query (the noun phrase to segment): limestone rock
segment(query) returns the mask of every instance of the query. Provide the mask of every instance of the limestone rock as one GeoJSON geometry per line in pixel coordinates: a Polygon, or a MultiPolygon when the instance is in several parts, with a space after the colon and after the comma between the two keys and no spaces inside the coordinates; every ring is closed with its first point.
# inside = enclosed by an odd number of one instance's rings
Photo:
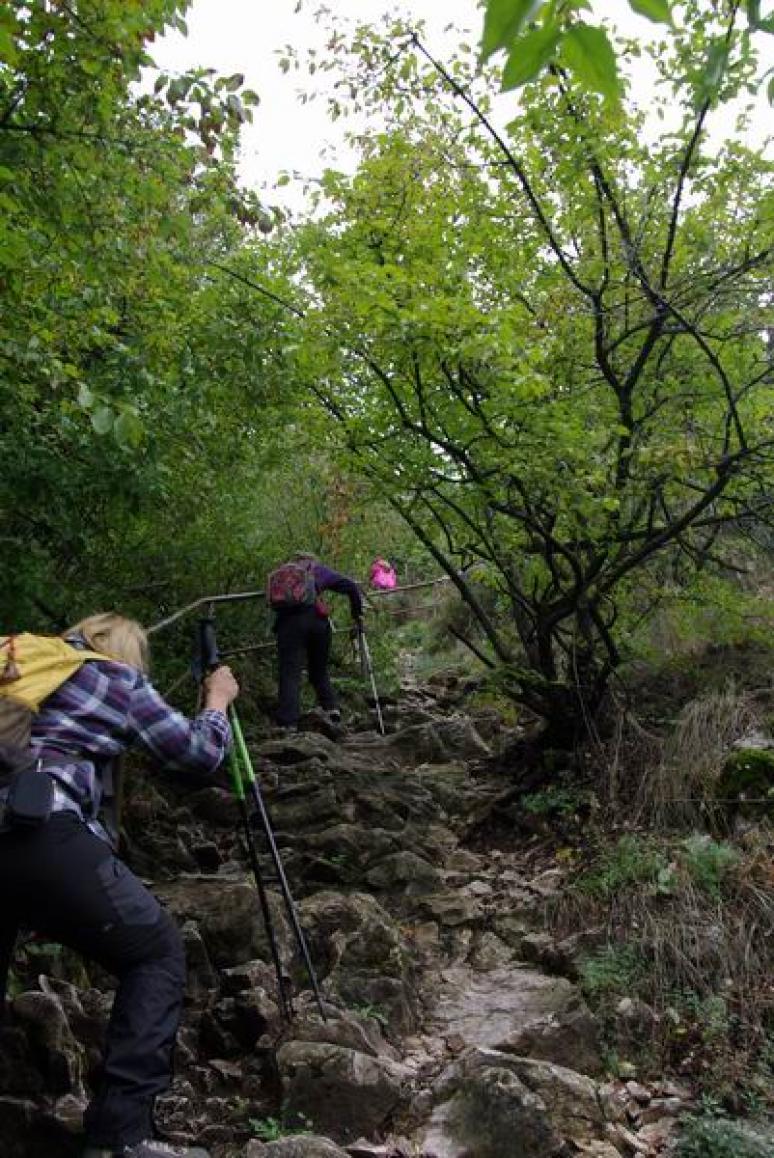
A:
{"type": "Polygon", "coordinates": [[[510,964],[513,958],[513,950],[503,941],[492,932],[487,931],[475,937],[467,961],[476,971],[485,972],[503,968],[510,964]]]}
{"type": "Polygon", "coordinates": [[[186,921],[181,928],[181,934],[185,948],[187,968],[187,994],[195,999],[204,997],[209,992],[216,989],[218,985],[218,978],[208,955],[206,946],[197,926],[194,921],[186,921]]]}
{"type": "Polygon", "coordinates": [[[601,1067],[596,1023],[573,985],[562,978],[550,978],[539,972],[521,967],[500,967],[482,974],[466,966],[457,965],[443,971],[431,1023],[443,1037],[458,1035],[465,1045],[526,1055],[593,1073],[598,1072],[601,1067]]]}
{"type": "Polygon", "coordinates": [[[437,892],[442,883],[441,873],[427,861],[408,850],[392,853],[380,861],[366,873],[366,881],[370,886],[383,890],[397,889],[409,895],[419,895],[437,892]]]}
{"type": "Polygon", "coordinates": [[[399,1053],[383,1039],[380,1020],[365,1013],[355,1013],[328,1007],[326,1011],[326,1022],[322,1021],[316,1011],[310,1011],[308,1017],[301,1019],[297,1018],[293,1026],[293,1039],[297,1041],[325,1043],[338,1045],[373,1056],[385,1056],[399,1061],[399,1053]]]}
{"type": "Polygon", "coordinates": [[[44,1076],[48,1090],[57,1095],[72,1094],[83,1098],[82,1072],[83,1068],[83,1051],[73,1034],[60,999],[55,993],[31,991],[18,995],[13,1003],[14,1020],[25,1027],[36,1051],[39,1066],[44,1076]]]}
{"type": "Polygon", "coordinates": [[[341,807],[332,784],[324,783],[312,785],[307,784],[296,786],[290,791],[273,793],[271,799],[272,821],[277,830],[291,835],[295,840],[299,834],[315,828],[326,821],[340,819],[341,807]]]}
{"type": "Polygon", "coordinates": [[[510,1056],[499,1051],[478,1049],[469,1051],[461,1063],[463,1075],[474,1075],[492,1066],[508,1069],[534,1094],[543,1102],[553,1125],[563,1136],[573,1139],[585,1139],[602,1136],[604,1121],[596,1084],[592,1079],[567,1068],[546,1061],[510,1056]]]}
{"type": "MultiPolygon", "coordinates": [[[[156,893],[180,924],[192,920],[198,929],[210,959],[216,967],[225,968],[260,957],[269,959],[268,939],[259,906],[255,885],[247,876],[236,878],[203,876],[193,874],[156,886],[156,893]]],[[[290,943],[290,935],[281,899],[272,891],[269,897],[273,920],[280,944],[286,948],[290,943]]]]}
{"type": "Polygon", "coordinates": [[[419,724],[405,728],[388,738],[388,747],[402,756],[410,758],[412,762],[441,763],[451,760],[484,758],[491,755],[491,750],[478,733],[470,720],[465,717],[449,717],[437,722],[419,724]]]}
{"type": "Polygon", "coordinates": [[[536,1155],[546,1158],[559,1154],[562,1148],[562,1138],[551,1123],[545,1104],[539,1096],[531,1092],[512,1070],[493,1066],[472,1073],[450,1099],[436,1108],[423,1139],[423,1153],[438,1158],[466,1158],[473,1154],[478,1158],[531,1158],[536,1155]]]}
{"type": "Polygon", "coordinates": [[[253,1140],[249,1143],[244,1152],[244,1158],[348,1158],[347,1152],[325,1137],[310,1135],[299,1135],[279,1139],[266,1143],[253,1140]]]}
{"type": "Polygon", "coordinates": [[[422,898],[418,908],[421,914],[443,926],[452,927],[467,925],[480,924],[484,918],[484,909],[480,902],[473,898],[461,896],[456,892],[451,891],[428,896],[422,898]]]}
{"type": "Polygon", "coordinates": [[[384,908],[370,894],[355,893],[345,896],[328,890],[304,899],[299,905],[300,918],[308,936],[313,959],[324,963],[325,989],[350,1008],[365,1007],[376,1013],[396,1031],[407,1032],[412,1028],[415,1018],[415,992],[412,961],[397,926],[384,908]]]}
{"type": "Polygon", "coordinates": [[[388,1059],[374,1057],[342,1046],[322,1043],[290,1042],[278,1049],[277,1060],[283,1085],[283,1119],[291,1123],[303,1123],[309,1119],[319,1131],[339,1141],[351,1141],[364,1134],[369,1135],[379,1129],[408,1095],[409,1069],[388,1059]]]}

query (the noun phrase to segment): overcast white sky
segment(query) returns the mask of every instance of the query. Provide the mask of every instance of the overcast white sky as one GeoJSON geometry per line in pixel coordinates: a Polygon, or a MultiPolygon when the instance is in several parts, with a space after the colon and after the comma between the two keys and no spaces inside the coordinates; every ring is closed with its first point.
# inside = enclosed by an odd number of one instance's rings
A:
{"type": "MultiPolygon", "coordinates": [[[[311,82],[305,74],[283,73],[278,64],[280,51],[291,43],[299,53],[324,44],[325,23],[315,19],[317,0],[304,0],[297,13],[297,0],[194,0],[186,15],[188,37],[175,33],[155,42],[151,52],[159,68],[178,71],[201,64],[225,73],[243,72],[246,85],[258,93],[262,102],[254,112],[254,121],[242,131],[241,173],[249,184],[272,192],[266,199],[301,207],[300,190],[290,187],[274,190],[274,182],[281,171],[298,171],[313,177],[326,166],[319,156],[326,144],[343,153],[343,137],[347,127],[343,121],[329,122],[323,101],[301,104],[297,95],[300,87],[311,82]]],[[[429,42],[450,49],[467,31],[478,40],[482,19],[473,0],[331,0],[330,7],[347,20],[376,20],[386,11],[408,14],[426,21],[429,42]],[[451,23],[460,31],[450,35],[442,30],[451,23]]],[[[317,74],[321,84],[326,84],[323,75],[317,74]]]]}
{"type": "MultiPolygon", "coordinates": [[[[328,122],[323,101],[301,104],[296,93],[302,82],[309,84],[309,77],[281,72],[277,56],[286,44],[293,44],[299,52],[324,45],[325,23],[315,20],[316,0],[303,0],[297,13],[297,0],[194,0],[186,16],[189,35],[171,34],[154,43],[151,51],[159,68],[178,72],[201,64],[227,74],[243,72],[246,84],[262,98],[251,125],[244,127],[241,163],[242,176],[248,184],[264,192],[267,200],[299,210],[304,205],[299,186],[275,189],[275,180],[282,171],[298,171],[310,177],[320,173],[327,163],[319,158],[326,144],[335,148],[342,168],[347,165],[347,152],[343,145],[346,122],[328,122]]],[[[374,20],[387,10],[425,21],[427,44],[440,56],[448,55],[464,37],[477,44],[483,19],[476,0],[363,0],[329,0],[329,7],[346,20],[374,20]],[[445,31],[452,24],[454,32],[445,31]]],[[[656,26],[628,11],[623,31],[643,37],[651,34],[656,26]]],[[[761,141],[771,114],[763,100],[752,136],[761,141]]],[[[597,10],[608,11],[610,6],[599,0],[597,10]]],[[[724,113],[729,133],[733,117],[724,113]]]]}

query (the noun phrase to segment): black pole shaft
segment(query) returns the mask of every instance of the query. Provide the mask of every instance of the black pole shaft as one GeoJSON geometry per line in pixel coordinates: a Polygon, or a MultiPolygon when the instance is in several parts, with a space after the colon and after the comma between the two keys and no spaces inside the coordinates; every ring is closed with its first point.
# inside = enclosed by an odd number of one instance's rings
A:
{"type": "Polygon", "coordinates": [[[240,796],[237,801],[244,830],[249,860],[258,893],[260,906],[269,943],[271,955],[277,979],[279,1002],[282,1015],[287,1022],[292,1021],[294,1012],[282,966],[274,925],[269,906],[267,894],[261,871],[246,802],[244,796],[240,796]]]}
{"type": "MultiPolygon", "coordinates": [[[[293,1017],[292,1003],[282,966],[276,934],[258,857],[245,794],[245,784],[252,774],[249,757],[242,745],[234,744],[228,758],[229,771],[233,793],[237,801],[251,868],[258,893],[260,906],[277,980],[279,1005],[282,1016],[289,1022],[293,1017]]],[[[195,647],[194,666],[195,674],[200,681],[200,701],[203,689],[203,681],[206,674],[216,669],[221,663],[217,643],[213,610],[210,606],[210,613],[199,621],[195,647]]]]}
{"type": "Polygon", "coordinates": [[[321,1017],[326,1020],[319,986],[304,933],[301,927],[277,846],[269,816],[257,781],[237,713],[232,705],[229,712],[229,716],[234,736],[234,743],[245,772],[244,778],[247,782],[260,819],[275,869],[288,916],[294,931],[299,949],[303,958],[321,1017]]]}
{"type": "MultiPolygon", "coordinates": [[[[245,790],[248,785],[264,831],[288,916],[306,967],[321,1017],[326,1021],[322,998],[306,940],[299,921],[267,812],[257,782],[238,716],[232,703],[228,710],[233,736],[233,747],[229,757],[229,764],[233,793],[237,800],[244,829],[250,863],[256,885],[278,983],[280,1007],[287,1020],[292,1020],[293,1010],[284,975],[266,891],[253,835],[253,828],[248,810],[245,790]]],[[[200,678],[220,664],[212,608],[210,614],[200,620],[197,641],[197,663],[200,678]]]]}
{"type": "Polygon", "coordinates": [[[253,778],[250,783],[251,793],[260,817],[285,904],[286,910],[295,934],[298,946],[304,961],[319,1011],[323,1021],[327,1020],[324,1010],[322,998],[305,935],[299,921],[295,905],[289,887],[268,814],[257,782],[253,778]]]}
{"type": "Polygon", "coordinates": [[[364,629],[361,625],[358,634],[358,638],[360,643],[361,659],[365,675],[369,678],[373,695],[380,735],[385,735],[385,729],[381,705],[378,693],[370,650],[364,629]]]}

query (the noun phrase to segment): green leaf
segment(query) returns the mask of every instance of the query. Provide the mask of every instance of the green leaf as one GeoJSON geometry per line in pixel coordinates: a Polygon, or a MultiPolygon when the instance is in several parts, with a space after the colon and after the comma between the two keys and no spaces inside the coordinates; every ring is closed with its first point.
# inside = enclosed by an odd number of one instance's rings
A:
{"type": "Polygon", "coordinates": [[[507,47],[513,38],[517,36],[525,25],[543,4],[544,0],[488,0],[485,16],[481,48],[481,59],[485,60],[500,48],[507,47]]]}
{"type": "Polygon", "coordinates": [[[517,39],[510,52],[502,76],[502,89],[505,91],[516,88],[534,79],[553,56],[560,38],[560,30],[553,24],[529,32],[517,39]]]}
{"type": "Polygon", "coordinates": [[[85,410],[91,409],[95,401],[95,397],[87,385],[81,384],[78,391],[77,402],[80,407],[85,410]]]}
{"type": "Polygon", "coordinates": [[[571,68],[580,82],[587,87],[601,94],[606,98],[616,100],[620,98],[621,86],[618,74],[615,54],[606,32],[600,28],[580,22],[568,27],[563,42],[563,51],[571,68]]]}
{"type": "Polygon", "coordinates": [[[747,16],[749,24],[754,28],[756,28],[760,20],[760,0],[747,0],[746,5],[747,16]]]}
{"type": "Polygon", "coordinates": [[[91,420],[92,426],[95,432],[100,435],[104,435],[108,433],[112,430],[114,422],[114,413],[111,407],[103,405],[91,414],[91,420]]]}
{"type": "Polygon", "coordinates": [[[672,22],[669,0],[629,0],[630,7],[637,13],[655,22],[660,22],[671,24],[672,22]]]}
{"type": "Polygon", "coordinates": [[[710,47],[705,67],[699,83],[697,94],[698,102],[702,103],[708,99],[717,91],[724,74],[728,59],[728,47],[725,39],[718,38],[713,41],[710,47]]]}
{"type": "Polygon", "coordinates": [[[0,60],[8,65],[14,65],[18,57],[18,51],[12,35],[7,29],[0,27],[0,60]]]}
{"type": "Polygon", "coordinates": [[[139,418],[132,411],[123,411],[115,420],[113,427],[114,436],[119,444],[136,449],[141,445],[144,433],[144,427],[139,418]]]}
{"type": "Polygon", "coordinates": [[[770,105],[774,106],[774,75],[770,80],[767,87],[767,97],[770,105]]]}

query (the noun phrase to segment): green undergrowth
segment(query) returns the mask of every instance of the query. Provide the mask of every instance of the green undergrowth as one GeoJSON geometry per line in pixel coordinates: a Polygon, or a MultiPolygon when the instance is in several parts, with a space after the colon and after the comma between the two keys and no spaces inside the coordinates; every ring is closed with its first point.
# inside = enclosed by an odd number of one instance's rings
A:
{"type": "Polygon", "coordinates": [[[772,1158],[772,1134],[766,1137],[751,1125],[730,1120],[721,1113],[711,1112],[706,1114],[690,1116],[685,1122],[676,1152],[676,1158],[772,1158]]]}
{"type": "Polygon", "coordinates": [[[719,839],[702,831],[662,833],[634,829],[612,835],[601,829],[572,850],[574,869],[562,896],[552,907],[548,919],[558,937],[583,933],[585,946],[576,961],[581,989],[598,1018],[613,1071],[624,1061],[644,1077],[668,1074],[687,1081],[735,1114],[774,1109],[774,897],[774,832],[765,826],[747,830],[743,840],[719,839]],[[635,1019],[627,1021],[622,1012],[624,998],[634,999],[635,1019]]]}
{"type": "MultiPolygon", "coordinates": [[[[643,1077],[670,1074],[732,1115],[751,1116],[774,1109],[774,818],[768,794],[772,784],[773,750],[755,747],[761,736],[774,736],[774,654],[767,640],[756,638],[700,647],[639,671],[619,697],[617,693],[595,743],[588,748],[586,791],[596,797],[596,807],[586,810],[586,828],[560,829],[561,838],[572,846],[565,860],[573,866],[568,886],[549,917],[558,934],[584,934],[576,962],[583,993],[599,1018],[612,1069],[626,1061],[643,1077]]],[[[712,1114],[698,1117],[684,1134],[682,1158],[718,1158],[732,1152],[735,1124],[712,1114]]]]}
{"type": "Polygon", "coordinates": [[[309,1118],[303,1114],[297,1114],[297,1124],[289,1124],[279,1117],[269,1116],[262,1118],[248,1118],[248,1124],[253,1135],[261,1141],[267,1143],[277,1141],[285,1138],[310,1135],[312,1124],[309,1118]]]}

